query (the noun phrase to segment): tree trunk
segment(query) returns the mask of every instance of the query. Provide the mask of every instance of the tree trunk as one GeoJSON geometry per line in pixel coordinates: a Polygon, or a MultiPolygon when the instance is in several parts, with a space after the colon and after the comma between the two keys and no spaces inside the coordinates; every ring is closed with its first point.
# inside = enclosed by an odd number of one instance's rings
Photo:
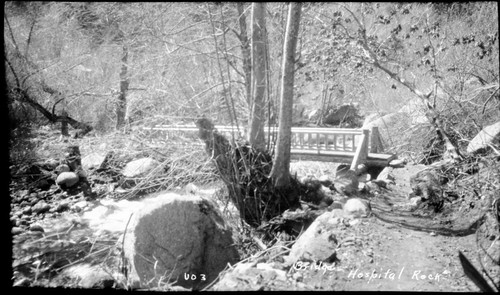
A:
{"type": "Polygon", "coordinates": [[[117,122],[116,123],[116,130],[124,126],[125,120],[127,100],[126,98],[129,85],[128,74],[128,49],[126,45],[123,45],[123,53],[121,61],[120,84],[120,91],[117,102],[116,107],[117,122]]]}
{"type": "Polygon", "coordinates": [[[243,70],[245,81],[246,100],[249,106],[251,106],[251,89],[252,75],[251,71],[252,69],[251,62],[251,58],[250,43],[248,37],[246,22],[246,18],[244,12],[244,2],[237,2],[237,8],[239,17],[240,33],[238,36],[239,37],[243,63],[243,70]]]}
{"type": "Polygon", "coordinates": [[[68,121],[67,116],[68,118],[68,114],[64,109],[61,113],[61,134],[64,136],[69,136],[68,127],[68,121]]]}
{"type": "Polygon", "coordinates": [[[301,9],[301,3],[293,2],[289,4],[289,9],[284,47],[283,68],[281,86],[280,108],[279,115],[279,125],[277,143],[275,151],[273,167],[270,175],[276,188],[284,188],[290,185],[290,173],[289,171],[290,165],[291,131],[292,123],[293,101],[293,96],[295,53],[299,29],[301,9]]]}
{"type": "Polygon", "coordinates": [[[399,76],[383,66],[376,61],[373,65],[385,72],[393,79],[397,81],[409,89],[413,93],[418,96],[421,100],[427,107],[426,117],[438,133],[438,134],[444,141],[447,149],[445,154],[443,158],[449,157],[454,161],[459,161],[463,159],[462,155],[460,154],[459,150],[449,137],[439,116],[434,107],[428,99],[429,95],[426,95],[417,89],[412,85],[406,81],[400,78],[399,76]]]}
{"type": "Polygon", "coordinates": [[[264,16],[265,10],[265,3],[252,3],[252,97],[249,139],[250,144],[257,150],[261,150],[265,149],[264,123],[265,123],[265,104],[264,97],[266,86],[266,66],[265,55],[266,57],[265,44],[265,20],[264,16]]]}

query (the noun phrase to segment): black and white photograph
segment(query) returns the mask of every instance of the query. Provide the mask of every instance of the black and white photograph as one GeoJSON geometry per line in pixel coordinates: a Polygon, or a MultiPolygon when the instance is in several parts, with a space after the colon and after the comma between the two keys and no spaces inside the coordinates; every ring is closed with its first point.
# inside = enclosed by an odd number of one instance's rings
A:
{"type": "Polygon", "coordinates": [[[467,2],[89,2],[5,1],[3,6],[4,94],[5,143],[6,203],[8,281],[13,292],[61,290],[65,293],[101,291],[313,291],[500,292],[500,109],[499,10],[497,1],[467,2]]]}

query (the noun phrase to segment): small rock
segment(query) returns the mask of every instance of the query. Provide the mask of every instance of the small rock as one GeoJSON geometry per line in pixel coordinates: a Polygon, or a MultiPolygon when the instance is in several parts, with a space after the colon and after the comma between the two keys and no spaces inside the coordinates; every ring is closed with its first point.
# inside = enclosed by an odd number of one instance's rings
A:
{"type": "Polygon", "coordinates": [[[30,207],[26,207],[22,210],[22,214],[24,214],[28,215],[32,213],[32,208],[30,207]]]}
{"type": "Polygon", "coordinates": [[[50,158],[50,159],[45,160],[43,164],[45,169],[49,170],[53,170],[56,169],[59,163],[60,162],[54,159],[50,158]]]}
{"type": "Polygon", "coordinates": [[[415,207],[422,203],[422,198],[420,197],[414,197],[410,199],[410,204],[415,207]]]}
{"type": "Polygon", "coordinates": [[[349,225],[352,226],[356,225],[360,223],[360,219],[351,219],[353,220],[349,220],[349,225]]]}
{"type": "Polygon", "coordinates": [[[40,201],[34,205],[32,209],[33,212],[39,214],[44,213],[50,210],[50,205],[44,202],[44,201],[40,201]]]}
{"type": "Polygon", "coordinates": [[[333,183],[331,179],[330,179],[328,175],[322,175],[322,176],[318,178],[318,180],[322,185],[326,187],[330,187],[333,183]]]}
{"type": "Polygon", "coordinates": [[[78,212],[82,211],[86,207],[88,206],[88,202],[86,201],[82,201],[75,203],[72,207],[72,209],[78,212]]]}
{"type": "Polygon", "coordinates": [[[59,203],[55,209],[55,212],[62,212],[67,210],[71,208],[70,207],[69,201],[63,201],[59,203]]]}
{"type": "Polygon", "coordinates": [[[342,203],[337,202],[333,202],[330,206],[330,207],[332,210],[335,209],[343,209],[343,207],[342,203]]]}
{"type": "Polygon", "coordinates": [[[16,227],[13,227],[11,231],[12,235],[17,235],[22,233],[23,231],[20,227],[14,226],[16,227]]]}
{"type": "Polygon", "coordinates": [[[386,182],[387,184],[392,183],[394,183],[395,178],[393,174],[392,175],[394,168],[392,167],[385,167],[378,175],[376,180],[380,180],[386,182]]]}
{"type": "Polygon", "coordinates": [[[353,198],[348,200],[347,201],[344,205],[344,212],[348,214],[351,214],[357,216],[367,216],[370,211],[370,209],[368,205],[364,200],[357,198],[353,198]]]}
{"type": "Polygon", "coordinates": [[[80,179],[84,179],[87,178],[87,172],[85,170],[81,169],[80,168],[77,172],[77,174],[80,179]]]}
{"type": "Polygon", "coordinates": [[[65,164],[60,164],[62,165],[57,166],[55,170],[58,174],[65,172],[70,172],[70,168],[69,166],[65,164]]]}
{"type": "Polygon", "coordinates": [[[44,232],[44,231],[43,227],[37,224],[32,224],[29,228],[30,231],[33,231],[44,232]]]}
{"type": "Polygon", "coordinates": [[[56,180],[56,184],[57,184],[62,187],[71,187],[78,183],[79,179],[78,175],[76,173],[72,172],[64,172],[60,174],[59,175],[56,180]]]}
{"type": "Polygon", "coordinates": [[[302,282],[303,280],[303,276],[301,272],[295,272],[292,276],[293,279],[298,282],[302,282]]]}
{"type": "Polygon", "coordinates": [[[185,192],[189,194],[196,194],[199,190],[199,189],[195,184],[191,183],[187,184],[185,188],[185,192]]]}
{"type": "Polygon", "coordinates": [[[24,218],[24,215],[23,218],[20,219],[16,222],[20,225],[21,225],[25,226],[29,224],[29,222],[28,218],[24,218]]]}
{"type": "Polygon", "coordinates": [[[29,191],[27,190],[22,190],[18,192],[20,198],[22,198],[22,199],[27,197],[28,195],[29,197],[29,191]]]}
{"type": "Polygon", "coordinates": [[[41,179],[41,180],[37,182],[36,187],[42,190],[46,190],[50,189],[51,185],[51,183],[46,179],[41,179]]]}
{"type": "Polygon", "coordinates": [[[389,164],[390,167],[397,168],[402,168],[406,165],[406,161],[402,159],[394,159],[396,160],[392,160],[389,164]]]}
{"type": "Polygon", "coordinates": [[[366,164],[360,164],[357,166],[357,170],[358,174],[365,174],[367,172],[368,168],[366,164]]]}
{"type": "Polygon", "coordinates": [[[358,181],[361,183],[363,183],[367,182],[371,180],[371,175],[367,173],[365,173],[358,177],[358,181]]]}
{"type": "Polygon", "coordinates": [[[97,265],[83,264],[78,264],[69,267],[63,270],[59,275],[59,277],[63,277],[73,279],[78,282],[78,286],[84,288],[99,288],[112,287],[114,280],[109,273],[97,265]]]}

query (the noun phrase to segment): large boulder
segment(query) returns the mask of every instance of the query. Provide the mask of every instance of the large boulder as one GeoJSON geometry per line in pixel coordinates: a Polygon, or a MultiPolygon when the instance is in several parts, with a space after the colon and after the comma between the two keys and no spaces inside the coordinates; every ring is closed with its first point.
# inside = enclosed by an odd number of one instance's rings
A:
{"type": "Polygon", "coordinates": [[[297,261],[309,261],[318,262],[320,261],[330,263],[334,262],[336,259],[336,250],[338,242],[336,237],[332,230],[336,226],[341,223],[344,216],[342,210],[337,210],[339,209],[324,213],[314,220],[314,221],[301,236],[300,236],[292,247],[289,255],[285,259],[287,263],[294,263],[297,261]]]}
{"type": "Polygon", "coordinates": [[[157,160],[150,158],[142,158],[130,162],[125,166],[122,172],[123,175],[130,178],[139,177],[143,176],[150,172],[155,168],[159,166],[160,164],[157,160]]]}
{"type": "Polygon", "coordinates": [[[233,244],[231,233],[220,216],[214,204],[208,200],[198,196],[167,193],[151,199],[133,215],[132,219],[125,235],[124,249],[125,255],[130,264],[129,283],[136,287],[148,287],[157,286],[160,281],[165,282],[169,281],[184,287],[198,289],[202,288],[213,281],[225,267],[229,263],[233,264],[238,261],[238,253],[233,244]]]}
{"type": "Polygon", "coordinates": [[[491,144],[500,144],[500,121],[496,123],[488,126],[484,128],[471,140],[467,148],[467,153],[474,153],[479,152],[487,148],[491,144]]]}
{"type": "Polygon", "coordinates": [[[343,125],[352,128],[358,127],[362,118],[359,114],[359,105],[355,104],[345,104],[340,106],[328,109],[328,113],[324,115],[323,120],[323,124],[336,125],[343,125]]]}

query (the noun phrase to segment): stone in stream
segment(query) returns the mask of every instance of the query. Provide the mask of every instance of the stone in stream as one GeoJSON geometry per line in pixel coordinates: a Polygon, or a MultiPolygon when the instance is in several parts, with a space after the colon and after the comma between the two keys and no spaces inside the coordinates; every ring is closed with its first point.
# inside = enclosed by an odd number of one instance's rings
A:
{"type": "Polygon", "coordinates": [[[32,211],[35,213],[39,214],[44,213],[50,210],[51,206],[43,201],[40,201],[36,203],[34,207],[33,205],[32,211]]]}

